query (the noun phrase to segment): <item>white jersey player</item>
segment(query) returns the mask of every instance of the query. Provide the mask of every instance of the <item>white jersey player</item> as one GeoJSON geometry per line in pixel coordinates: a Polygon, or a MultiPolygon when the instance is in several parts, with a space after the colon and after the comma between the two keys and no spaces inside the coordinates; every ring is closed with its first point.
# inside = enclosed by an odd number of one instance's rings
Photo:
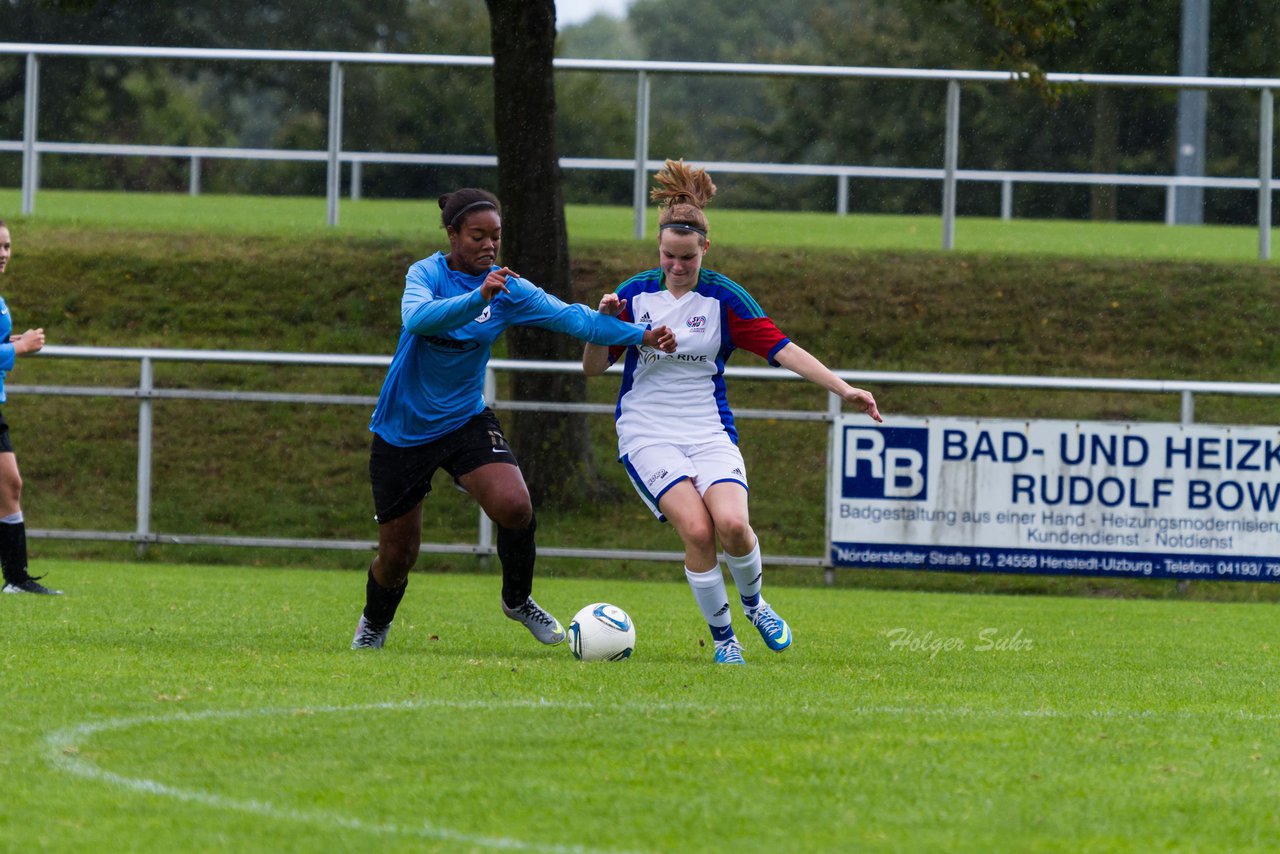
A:
{"type": "Polygon", "coordinates": [[[642,346],[612,347],[587,344],[582,362],[587,375],[600,374],[621,357],[625,361],[616,414],[620,458],[638,494],[659,520],[670,521],[684,541],[686,577],[714,638],[716,663],[743,664],[742,651],[734,633],[717,545],[722,546],[747,619],[757,628],[768,647],[780,653],[793,643],[790,627],[761,596],[762,564],[758,540],[749,523],[747,475],[724,385],[724,365],[734,349],[743,348],[832,391],[877,421],[881,420],[873,395],[846,383],[783,334],[744,288],[721,274],[701,267],[710,244],[704,208],[716,191],[706,172],[668,159],[651,197],[659,201],[659,267],[636,275],[602,298],[599,311],[631,322],[668,326],[678,338],[674,354],[642,346]]]}

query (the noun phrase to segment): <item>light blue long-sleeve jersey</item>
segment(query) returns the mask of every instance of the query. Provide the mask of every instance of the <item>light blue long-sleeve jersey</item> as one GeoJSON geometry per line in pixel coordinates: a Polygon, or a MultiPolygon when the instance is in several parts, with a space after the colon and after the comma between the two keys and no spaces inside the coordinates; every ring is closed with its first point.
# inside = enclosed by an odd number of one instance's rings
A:
{"type": "Polygon", "coordinates": [[[10,339],[13,327],[11,317],[5,301],[0,296],[0,343],[0,385],[0,404],[6,403],[7,399],[5,388],[5,374],[13,369],[16,359],[16,350],[10,339]]]}
{"type": "Polygon", "coordinates": [[[392,445],[406,447],[432,441],[455,430],[484,409],[483,384],[492,344],[509,325],[535,326],[561,332],[595,344],[639,345],[647,325],[624,322],[579,304],[568,305],[525,279],[510,277],[506,282],[509,294],[500,293],[487,305],[479,289],[486,276],[474,276],[449,269],[443,253],[439,252],[410,266],[401,305],[402,325],[397,347],[369,425],[371,430],[392,445]]]}

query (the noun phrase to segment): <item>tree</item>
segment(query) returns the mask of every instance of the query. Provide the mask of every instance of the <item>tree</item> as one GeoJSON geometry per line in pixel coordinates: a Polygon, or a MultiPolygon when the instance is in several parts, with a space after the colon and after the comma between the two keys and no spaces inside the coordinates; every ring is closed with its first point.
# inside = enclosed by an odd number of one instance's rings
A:
{"type": "MultiPolygon", "coordinates": [[[[498,193],[504,205],[503,227],[504,263],[553,294],[571,302],[572,297],[569,255],[557,144],[553,63],[556,33],[554,0],[486,0],[489,9],[494,79],[496,149],[498,157],[498,193]]],[[[511,439],[535,502],[572,500],[571,486],[576,483],[594,484],[589,433],[585,416],[547,412],[519,412],[511,439]]],[[[580,374],[516,373],[511,394],[515,400],[582,400],[585,396],[585,378],[580,374]]],[[[580,343],[570,337],[535,329],[515,328],[506,336],[513,358],[571,360],[580,357],[580,343]]]]}
{"type": "Polygon", "coordinates": [[[1070,41],[1077,35],[1081,19],[1093,13],[1103,0],[964,0],[965,4],[976,10],[995,32],[995,60],[1000,65],[1028,76],[1032,83],[1056,99],[1057,93],[1045,87],[1044,72],[1039,63],[1046,51],[1054,45],[1070,41]]]}

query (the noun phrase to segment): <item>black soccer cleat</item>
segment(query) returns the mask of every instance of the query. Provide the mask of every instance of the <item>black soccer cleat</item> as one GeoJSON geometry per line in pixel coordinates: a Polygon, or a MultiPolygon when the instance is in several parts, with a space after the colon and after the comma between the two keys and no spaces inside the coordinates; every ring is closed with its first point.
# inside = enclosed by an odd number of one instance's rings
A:
{"type": "Polygon", "coordinates": [[[62,595],[62,591],[49,588],[39,583],[36,577],[29,576],[25,579],[20,581],[6,583],[1,592],[5,594],[13,594],[24,593],[44,595],[62,595]]]}

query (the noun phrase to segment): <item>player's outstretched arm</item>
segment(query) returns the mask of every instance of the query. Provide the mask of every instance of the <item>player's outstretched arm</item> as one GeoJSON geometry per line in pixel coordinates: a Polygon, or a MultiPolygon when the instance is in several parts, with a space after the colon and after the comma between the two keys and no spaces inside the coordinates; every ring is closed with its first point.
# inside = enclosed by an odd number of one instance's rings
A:
{"type": "Polygon", "coordinates": [[[643,330],[641,340],[637,343],[633,335],[642,328],[637,324],[626,322],[590,308],[580,303],[568,304],[526,280],[512,279],[507,284],[516,283],[512,288],[512,305],[516,314],[515,322],[521,325],[532,325],[571,335],[587,342],[602,344],[640,344],[670,353],[676,350],[675,336],[667,326],[643,330]]]}
{"type": "Polygon", "coordinates": [[[778,364],[840,396],[843,400],[878,422],[883,421],[873,395],[868,391],[851,386],[828,369],[823,363],[793,342],[790,342],[775,354],[774,359],[778,364]]]}
{"type": "MultiPolygon", "coordinates": [[[[607,346],[588,342],[584,346],[582,367],[586,376],[596,376],[605,372],[609,366],[609,352],[607,346]]],[[[602,296],[598,309],[599,313],[614,317],[618,316],[626,306],[626,301],[620,299],[616,293],[610,292],[602,296]]]]}

